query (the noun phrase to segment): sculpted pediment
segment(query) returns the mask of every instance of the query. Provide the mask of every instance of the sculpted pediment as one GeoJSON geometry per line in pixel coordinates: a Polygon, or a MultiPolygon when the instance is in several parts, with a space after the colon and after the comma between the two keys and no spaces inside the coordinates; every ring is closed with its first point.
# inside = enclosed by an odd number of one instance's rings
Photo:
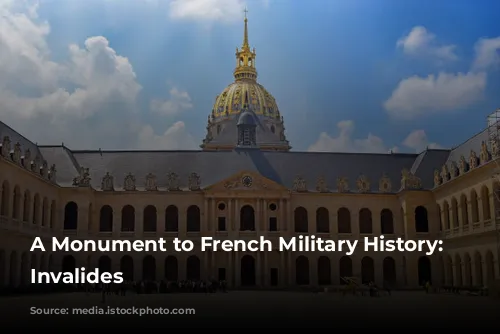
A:
{"type": "Polygon", "coordinates": [[[287,189],[279,184],[271,180],[266,178],[259,174],[254,172],[249,172],[243,171],[212,185],[205,188],[205,190],[210,191],[224,192],[225,191],[282,191],[287,189]]]}

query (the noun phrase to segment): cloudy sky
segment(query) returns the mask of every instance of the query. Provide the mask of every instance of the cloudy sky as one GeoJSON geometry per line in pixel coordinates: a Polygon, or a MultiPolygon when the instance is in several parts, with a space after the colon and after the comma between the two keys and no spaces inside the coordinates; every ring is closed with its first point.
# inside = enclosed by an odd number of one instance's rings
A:
{"type": "Polygon", "coordinates": [[[500,106],[500,21],[496,15],[500,10],[500,2],[493,0],[330,0],[288,1],[284,0],[45,0],[0,0],[0,120],[39,144],[64,144],[73,149],[196,149],[205,135],[206,120],[216,96],[232,81],[235,47],[241,45],[243,10],[247,5],[249,12],[250,44],[257,49],[257,66],[260,82],[275,96],[285,120],[288,138],[295,150],[305,151],[414,152],[429,147],[453,147],[484,128],[488,114],[500,106]]]}

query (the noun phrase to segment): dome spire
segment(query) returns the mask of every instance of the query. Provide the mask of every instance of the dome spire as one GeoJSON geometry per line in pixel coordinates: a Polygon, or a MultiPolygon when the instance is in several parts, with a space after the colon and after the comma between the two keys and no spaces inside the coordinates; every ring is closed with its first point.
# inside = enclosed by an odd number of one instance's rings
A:
{"type": "Polygon", "coordinates": [[[248,39],[248,20],[247,15],[248,11],[245,7],[244,14],[244,34],[243,43],[241,49],[236,48],[236,67],[233,73],[236,81],[245,80],[249,80],[256,81],[257,77],[257,72],[255,66],[255,58],[256,56],[255,49],[251,50],[248,39]]]}

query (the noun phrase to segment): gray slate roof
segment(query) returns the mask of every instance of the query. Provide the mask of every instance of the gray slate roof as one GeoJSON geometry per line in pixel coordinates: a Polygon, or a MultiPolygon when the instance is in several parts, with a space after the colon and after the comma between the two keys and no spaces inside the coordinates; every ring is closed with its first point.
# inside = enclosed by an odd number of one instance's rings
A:
{"type": "MultiPolygon", "coordinates": [[[[331,191],[336,191],[337,177],[347,177],[350,190],[356,190],[356,181],[360,175],[365,175],[370,181],[372,192],[378,192],[380,178],[385,175],[391,180],[393,192],[399,190],[402,170],[406,168],[420,178],[424,189],[430,189],[434,187],[433,174],[435,169],[440,169],[444,163],[457,162],[461,155],[468,157],[471,149],[479,153],[482,141],[488,142],[488,131],[484,130],[464,143],[451,150],[426,150],[420,154],[323,153],[307,152],[280,152],[262,151],[253,149],[228,151],[73,151],[63,146],[38,146],[0,121],[0,137],[9,136],[13,146],[17,141],[21,144],[23,152],[27,147],[31,150],[33,158],[37,154],[50,165],[56,163],[57,173],[57,183],[62,186],[72,186],[73,178],[77,176],[81,167],[89,168],[92,186],[96,189],[100,190],[102,177],[108,172],[113,175],[116,189],[122,188],[125,176],[131,172],[135,177],[137,188],[143,190],[146,175],[152,173],[156,176],[159,189],[165,189],[167,185],[167,173],[173,172],[179,175],[181,189],[188,189],[188,176],[194,172],[198,174],[203,188],[228,178],[244,170],[257,173],[282,185],[290,190],[297,176],[304,178],[310,191],[316,191],[316,183],[319,177],[323,177],[331,191]]],[[[236,126],[227,126],[226,128],[236,130],[236,126]]]]}

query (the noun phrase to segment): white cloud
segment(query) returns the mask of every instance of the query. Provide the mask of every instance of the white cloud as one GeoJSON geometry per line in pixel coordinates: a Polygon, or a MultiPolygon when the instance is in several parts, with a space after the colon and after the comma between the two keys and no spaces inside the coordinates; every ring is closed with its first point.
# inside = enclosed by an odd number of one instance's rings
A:
{"type": "Polygon", "coordinates": [[[157,135],[150,125],[146,125],[142,127],[139,133],[139,149],[149,149],[153,147],[161,148],[167,150],[196,149],[200,148],[196,141],[186,130],[185,125],[182,121],[177,121],[161,135],[157,135]]]}
{"type": "Polygon", "coordinates": [[[170,17],[176,19],[189,19],[203,21],[215,21],[232,22],[241,20],[245,6],[245,2],[242,0],[171,0],[170,5],[170,17]]]}
{"type": "Polygon", "coordinates": [[[428,31],[424,26],[417,26],[412,29],[408,35],[402,38],[397,41],[397,46],[403,49],[403,53],[413,56],[417,56],[432,57],[441,60],[454,60],[459,59],[455,53],[456,45],[440,45],[437,41],[436,36],[428,31]]]}
{"type": "Polygon", "coordinates": [[[432,75],[425,77],[414,76],[401,81],[392,93],[391,97],[384,103],[384,107],[392,117],[406,120],[413,119],[422,115],[439,112],[453,112],[465,107],[469,106],[482,98],[484,90],[486,86],[487,76],[484,72],[471,72],[463,74],[440,73],[436,76],[432,75]]]}
{"type": "MultiPolygon", "coordinates": [[[[353,138],[354,124],[353,120],[345,120],[337,123],[338,132],[338,136],[334,137],[325,132],[320,133],[317,141],[308,148],[308,151],[315,152],[344,152],[367,153],[386,153],[390,152],[397,153],[402,150],[397,146],[390,147],[385,144],[381,138],[370,133],[366,138],[353,138]]],[[[424,130],[415,130],[405,139],[402,145],[418,153],[427,147],[432,148],[441,148],[441,146],[435,143],[430,143],[427,138],[424,130]]]]}
{"type": "Polygon", "coordinates": [[[475,48],[475,60],[473,66],[474,70],[483,70],[500,66],[500,37],[495,38],[485,38],[481,39],[476,43],[475,48]]]}
{"type": "MultiPolygon", "coordinates": [[[[83,46],[69,45],[69,59],[64,62],[54,62],[50,57],[51,51],[47,43],[47,37],[50,32],[49,23],[37,21],[36,6],[20,6],[21,2],[1,1],[0,7],[0,105],[3,121],[32,140],[43,144],[57,144],[63,142],[71,148],[132,148],[149,144],[148,148],[162,148],[153,145],[163,143],[158,135],[153,142],[144,143],[140,131],[149,125],[139,122],[137,97],[141,89],[132,66],[127,58],[117,54],[104,36],[88,37],[83,46]]],[[[163,136],[168,135],[169,143],[177,138],[172,133],[179,126],[174,124],[171,132],[167,131],[163,136]]]]}
{"type": "Polygon", "coordinates": [[[339,133],[337,137],[332,137],[325,132],[321,133],[317,141],[309,147],[308,151],[321,152],[353,152],[374,153],[387,152],[390,150],[384,146],[383,140],[379,137],[369,134],[367,138],[359,139],[352,138],[354,127],[354,122],[350,120],[339,121],[337,125],[339,133]]]}
{"type": "Polygon", "coordinates": [[[174,87],[169,92],[171,98],[164,100],[156,99],[151,102],[150,106],[150,110],[161,115],[171,116],[176,115],[192,108],[193,106],[190,95],[185,91],[181,91],[174,87]]]}
{"type": "Polygon", "coordinates": [[[406,147],[413,149],[417,152],[421,152],[427,148],[432,149],[438,149],[443,148],[438,143],[429,142],[427,135],[424,130],[415,130],[409,134],[402,144],[406,147]]]}

